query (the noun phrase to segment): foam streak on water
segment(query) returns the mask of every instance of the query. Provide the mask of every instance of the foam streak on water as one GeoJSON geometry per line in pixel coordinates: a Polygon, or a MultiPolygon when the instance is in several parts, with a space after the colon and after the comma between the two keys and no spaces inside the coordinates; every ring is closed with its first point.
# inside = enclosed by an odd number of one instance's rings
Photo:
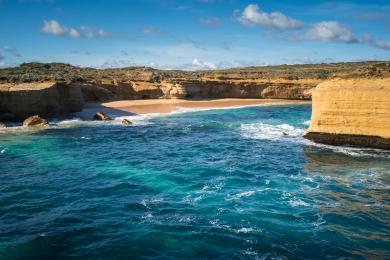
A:
{"type": "Polygon", "coordinates": [[[304,140],[301,136],[310,117],[310,107],[306,105],[283,105],[197,111],[181,111],[166,115],[149,115],[125,117],[134,122],[134,127],[121,126],[122,115],[111,122],[84,121],[78,118],[64,121],[51,121],[51,126],[41,131],[28,131],[17,129],[0,134],[0,259],[101,258],[225,258],[229,259],[340,258],[390,258],[390,196],[390,156],[386,151],[320,145],[304,140]]]}

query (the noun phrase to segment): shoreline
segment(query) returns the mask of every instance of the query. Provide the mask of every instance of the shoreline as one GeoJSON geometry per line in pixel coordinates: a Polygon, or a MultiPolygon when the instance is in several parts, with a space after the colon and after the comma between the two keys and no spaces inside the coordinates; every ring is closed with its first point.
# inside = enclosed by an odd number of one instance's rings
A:
{"type": "Polygon", "coordinates": [[[311,101],[297,100],[273,99],[249,99],[227,98],[222,99],[204,99],[196,100],[174,99],[158,99],[136,100],[125,100],[100,103],[86,103],[83,111],[77,113],[83,117],[83,115],[88,117],[85,112],[89,110],[97,111],[100,109],[107,112],[108,114],[113,113],[121,116],[132,115],[159,114],[168,114],[177,111],[189,109],[221,109],[247,107],[251,106],[272,105],[306,104],[311,104],[311,101]]]}
{"type": "MultiPolygon", "coordinates": [[[[173,99],[156,99],[134,100],[124,100],[100,103],[96,102],[87,102],[82,110],[71,115],[45,118],[49,120],[49,125],[56,125],[60,122],[65,121],[79,120],[86,121],[97,121],[93,119],[94,115],[98,112],[104,113],[113,118],[127,118],[132,121],[135,117],[142,116],[167,115],[173,113],[183,113],[219,109],[232,109],[259,106],[283,105],[306,104],[311,104],[311,101],[297,100],[271,99],[250,99],[227,98],[223,99],[205,99],[195,100],[173,99]]],[[[22,127],[22,121],[5,121],[7,126],[4,128],[0,128],[0,132],[6,132],[17,129],[32,130],[22,127]]]]}

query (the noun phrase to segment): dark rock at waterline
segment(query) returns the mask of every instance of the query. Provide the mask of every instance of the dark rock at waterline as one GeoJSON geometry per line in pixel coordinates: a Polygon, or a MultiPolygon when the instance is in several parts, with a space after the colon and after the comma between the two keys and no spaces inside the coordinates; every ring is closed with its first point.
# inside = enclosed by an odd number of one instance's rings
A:
{"type": "Polygon", "coordinates": [[[289,133],[283,132],[283,136],[288,136],[288,134],[289,133]]]}
{"type": "MultiPolygon", "coordinates": [[[[80,86],[76,83],[56,82],[49,81],[51,82],[36,82],[14,83],[6,83],[0,82],[0,120],[21,121],[32,115],[39,115],[45,117],[56,117],[70,114],[81,111],[84,104],[84,102],[80,86]]],[[[30,70],[29,75],[34,75],[30,70]]]]}
{"type": "Polygon", "coordinates": [[[128,126],[128,125],[132,125],[134,124],[130,121],[126,119],[123,119],[122,122],[122,124],[128,126]]]}
{"type": "Polygon", "coordinates": [[[110,117],[107,115],[101,112],[97,112],[94,116],[93,119],[95,120],[104,121],[108,121],[112,120],[111,117],[110,117]]]}
{"type": "Polygon", "coordinates": [[[34,115],[34,116],[29,117],[23,121],[23,127],[43,127],[47,125],[48,125],[48,121],[46,119],[42,118],[38,115],[34,115]]]}

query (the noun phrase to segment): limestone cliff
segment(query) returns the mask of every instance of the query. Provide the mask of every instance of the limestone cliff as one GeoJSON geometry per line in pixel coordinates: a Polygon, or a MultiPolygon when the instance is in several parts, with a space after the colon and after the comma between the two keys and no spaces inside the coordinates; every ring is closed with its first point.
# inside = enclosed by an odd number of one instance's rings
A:
{"type": "Polygon", "coordinates": [[[390,149],[390,78],[370,78],[346,79],[338,78],[319,84],[312,93],[312,116],[310,126],[308,130],[305,134],[306,138],[317,142],[336,145],[345,144],[386,149],[390,149]]]}
{"type": "Polygon", "coordinates": [[[84,102],[81,91],[80,86],[74,84],[50,82],[42,82],[40,83],[22,83],[18,84],[12,83],[0,84],[0,120],[21,120],[32,115],[38,114],[42,116],[56,116],[68,114],[79,111],[82,109],[84,102]]]}
{"type": "Polygon", "coordinates": [[[14,68],[6,68],[0,69],[0,118],[12,118],[17,119],[34,114],[45,116],[58,115],[80,110],[83,102],[97,102],[136,99],[177,98],[194,99],[217,98],[266,98],[311,100],[311,90],[321,82],[331,79],[331,75],[356,72],[351,78],[362,77],[379,77],[390,68],[390,62],[360,62],[354,63],[317,64],[305,65],[287,65],[243,68],[209,71],[166,71],[143,67],[137,67],[110,69],[80,68],[68,64],[58,63],[45,64],[41,63],[26,63],[14,68]]]}
{"type": "Polygon", "coordinates": [[[159,87],[163,93],[163,98],[266,98],[289,99],[310,99],[310,90],[314,88],[321,81],[317,80],[302,80],[290,81],[277,79],[271,80],[264,80],[260,79],[254,80],[250,79],[234,80],[219,80],[207,79],[193,80],[177,79],[163,82],[159,87]]]}

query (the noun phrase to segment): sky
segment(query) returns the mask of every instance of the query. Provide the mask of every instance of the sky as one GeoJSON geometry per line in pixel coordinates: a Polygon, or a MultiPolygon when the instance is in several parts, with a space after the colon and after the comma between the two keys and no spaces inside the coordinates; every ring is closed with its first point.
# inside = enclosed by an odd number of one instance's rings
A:
{"type": "Polygon", "coordinates": [[[147,66],[163,69],[179,69],[190,70],[285,64],[320,63],[372,60],[390,60],[390,0],[354,0],[348,1],[278,0],[127,0],[0,0],[0,67],[15,66],[24,62],[64,62],[79,66],[86,66],[100,68],[138,66],[147,66]]]}

